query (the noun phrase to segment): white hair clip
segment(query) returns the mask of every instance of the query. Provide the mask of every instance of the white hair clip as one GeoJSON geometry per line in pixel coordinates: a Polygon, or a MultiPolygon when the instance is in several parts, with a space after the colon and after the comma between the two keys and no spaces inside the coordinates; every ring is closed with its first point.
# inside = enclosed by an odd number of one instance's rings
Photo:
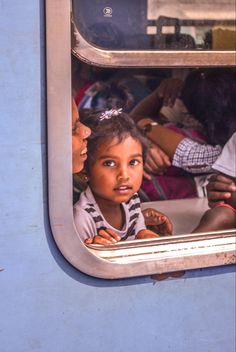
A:
{"type": "Polygon", "coordinates": [[[110,118],[119,116],[122,112],[122,108],[118,109],[113,109],[103,112],[99,118],[100,122],[101,121],[105,119],[110,119],[110,118]]]}

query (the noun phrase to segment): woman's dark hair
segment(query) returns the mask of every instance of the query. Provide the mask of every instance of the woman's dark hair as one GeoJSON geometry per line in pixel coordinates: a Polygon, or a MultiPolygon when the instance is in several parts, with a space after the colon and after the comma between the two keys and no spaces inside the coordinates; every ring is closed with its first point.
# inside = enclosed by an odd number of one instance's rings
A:
{"type": "Polygon", "coordinates": [[[236,75],[234,70],[217,68],[218,69],[195,70],[188,75],[185,81],[182,91],[182,99],[189,113],[195,117],[198,121],[202,123],[206,130],[210,143],[214,144],[220,144],[222,147],[236,130],[236,75]]]}
{"type": "Polygon", "coordinates": [[[100,111],[92,112],[88,115],[83,118],[82,122],[91,128],[92,132],[88,139],[88,143],[87,147],[88,151],[88,158],[85,163],[85,168],[88,172],[88,166],[90,161],[95,161],[94,156],[96,155],[96,151],[100,146],[104,142],[109,140],[116,139],[118,144],[125,140],[126,138],[130,136],[137,141],[141,142],[143,159],[145,160],[146,155],[148,146],[148,142],[142,133],[138,128],[132,118],[127,114],[122,112],[118,112],[118,110],[111,110],[108,112],[100,111]],[[106,115],[110,113],[111,117],[102,119],[101,116],[105,113],[106,115]]]}

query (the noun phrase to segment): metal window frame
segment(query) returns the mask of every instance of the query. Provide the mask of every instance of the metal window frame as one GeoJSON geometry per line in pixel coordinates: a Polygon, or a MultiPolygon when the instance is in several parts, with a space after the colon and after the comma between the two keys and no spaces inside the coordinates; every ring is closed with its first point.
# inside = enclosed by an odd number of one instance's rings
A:
{"type": "Polygon", "coordinates": [[[234,51],[224,51],[226,52],[218,51],[154,51],[148,50],[142,51],[132,50],[117,50],[107,51],[93,46],[85,40],[74,26],[75,41],[75,45],[72,51],[75,56],[84,61],[92,65],[107,67],[126,67],[130,68],[135,67],[145,67],[148,62],[148,67],[173,67],[177,68],[188,67],[204,67],[211,66],[209,67],[219,66],[223,67],[236,65],[236,55],[234,51]]]}
{"type": "MultiPolygon", "coordinates": [[[[71,5],[69,0],[46,0],[46,30],[47,96],[48,146],[49,215],[52,232],[57,245],[64,256],[72,265],[81,271],[92,276],[110,279],[145,275],[189,269],[229,264],[236,262],[235,249],[235,231],[227,231],[210,234],[175,236],[165,239],[142,241],[136,241],[132,243],[118,244],[112,248],[102,248],[98,246],[85,246],[79,237],[74,224],[72,200],[72,154],[71,131],[71,24],[71,5]]],[[[143,65],[144,61],[141,53],[133,52],[125,56],[127,60],[126,66],[134,66],[132,61],[138,54],[140,58],[139,65],[136,60],[135,66],[143,65]]],[[[113,59],[115,54],[107,53],[107,62],[108,66],[113,64],[113,59]]],[[[160,61],[155,61],[155,53],[149,53],[153,64],[157,65],[160,61]]],[[[81,57],[85,58],[85,49],[81,50],[81,57]]],[[[102,64],[104,60],[100,59],[96,64],[102,64]]],[[[120,66],[126,65],[123,60],[120,66]]],[[[114,60],[118,65],[118,57],[114,60]]]]}
{"type": "Polygon", "coordinates": [[[90,43],[81,35],[72,18],[72,24],[73,46],[72,51],[75,56],[84,61],[92,65],[107,67],[146,67],[148,62],[148,67],[176,67],[204,67],[208,66],[212,67],[217,66],[236,66],[236,53],[232,50],[225,51],[215,50],[210,51],[192,50],[185,51],[181,50],[144,50],[140,51],[136,50],[107,50],[94,46],[90,43]]]}

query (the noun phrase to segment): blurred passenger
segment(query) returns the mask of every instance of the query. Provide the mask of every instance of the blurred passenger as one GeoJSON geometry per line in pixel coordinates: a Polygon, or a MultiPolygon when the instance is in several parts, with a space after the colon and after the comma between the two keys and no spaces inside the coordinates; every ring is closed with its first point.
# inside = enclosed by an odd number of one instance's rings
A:
{"type": "MultiPolygon", "coordinates": [[[[199,123],[199,128],[193,130],[184,128],[179,128],[178,133],[160,125],[154,117],[158,114],[163,103],[163,99],[158,88],[150,96],[146,98],[132,111],[132,115],[138,122],[139,127],[144,131],[152,143],[145,166],[146,176],[148,180],[144,182],[142,189],[147,192],[150,199],[153,200],[152,196],[157,188],[156,183],[160,186],[160,179],[168,189],[168,183],[164,177],[158,176],[163,174],[167,177],[171,159],[172,165],[191,173],[199,174],[211,172],[212,165],[220,154],[223,146],[236,129],[236,105],[234,101],[236,94],[236,84],[234,71],[227,69],[213,69],[211,70],[196,70],[189,74],[184,83],[181,95],[184,104],[189,112],[199,123]],[[205,136],[201,133],[205,131],[205,136]]],[[[174,88],[181,88],[181,82],[175,79],[171,87],[172,93],[179,90],[174,88]]],[[[176,177],[176,188],[178,188],[176,177]]],[[[170,102],[173,104],[174,99],[170,102]]],[[[182,187],[184,190],[184,183],[182,187]]]]}
{"type": "MultiPolygon", "coordinates": [[[[199,224],[193,232],[204,232],[236,228],[236,190],[231,192],[229,197],[221,201],[214,205],[214,207],[206,212],[201,219],[199,224]]],[[[236,147],[236,132],[233,135],[224,147],[222,153],[213,165],[213,170],[218,171],[223,177],[227,176],[231,181],[231,186],[236,180],[236,161],[235,157],[236,147]]]]}

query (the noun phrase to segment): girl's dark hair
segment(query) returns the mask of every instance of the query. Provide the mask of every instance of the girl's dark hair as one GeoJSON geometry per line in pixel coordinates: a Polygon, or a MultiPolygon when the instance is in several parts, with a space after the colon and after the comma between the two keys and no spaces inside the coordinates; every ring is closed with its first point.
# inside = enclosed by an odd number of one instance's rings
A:
{"type": "Polygon", "coordinates": [[[138,128],[133,120],[128,114],[122,112],[116,115],[118,116],[113,115],[108,119],[100,119],[104,111],[91,112],[91,113],[83,118],[82,122],[90,128],[92,132],[88,139],[87,152],[88,157],[85,163],[85,169],[88,171],[89,162],[95,160],[96,151],[99,147],[105,140],[109,140],[116,139],[118,144],[130,136],[137,141],[141,142],[143,159],[145,160],[146,155],[148,147],[148,142],[142,133],[138,128]]]}
{"type": "Polygon", "coordinates": [[[189,113],[195,117],[198,121],[202,123],[206,130],[210,143],[214,144],[220,144],[222,147],[236,130],[236,105],[235,101],[236,93],[236,76],[235,71],[228,69],[218,69],[195,70],[188,75],[185,81],[182,91],[182,99],[189,113]]]}

